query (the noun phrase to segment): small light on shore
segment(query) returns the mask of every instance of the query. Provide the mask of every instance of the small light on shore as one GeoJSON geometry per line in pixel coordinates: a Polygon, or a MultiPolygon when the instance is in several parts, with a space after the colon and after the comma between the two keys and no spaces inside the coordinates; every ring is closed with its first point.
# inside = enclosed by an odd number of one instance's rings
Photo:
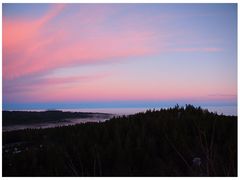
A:
{"type": "Polygon", "coordinates": [[[194,166],[200,166],[201,164],[201,158],[197,157],[193,158],[193,162],[192,160],[194,166]]]}

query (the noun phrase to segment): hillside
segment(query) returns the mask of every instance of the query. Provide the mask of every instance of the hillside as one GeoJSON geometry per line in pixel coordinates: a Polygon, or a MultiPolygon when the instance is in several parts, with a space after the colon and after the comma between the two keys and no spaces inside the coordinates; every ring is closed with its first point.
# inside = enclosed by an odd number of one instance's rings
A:
{"type": "Polygon", "coordinates": [[[87,118],[96,117],[96,116],[108,118],[111,114],[101,113],[81,112],[65,112],[57,110],[49,110],[47,111],[38,112],[34,111],[3,111],[2,116],[3,114],[3,119],[2,124],[3,126],[20,125],[24,124],[24,125],[28,124],[45,123],[50,122],[54,122],[63,121],[69,118],[73,119],[76,118],[87,118]]]}
{"type": "Polygon", "coordinates": [[[105,122],[99,123],[87,123],[78,125],[55,128],[33,130],[29,129],[3,133],[3,176],[237,176],[237,116],[227,116],[214,114],[202,109],[187,105],[185,108],[176,106],[174,108],[149,111],[128,116],[119,117],[115,117],[105,122]]]}

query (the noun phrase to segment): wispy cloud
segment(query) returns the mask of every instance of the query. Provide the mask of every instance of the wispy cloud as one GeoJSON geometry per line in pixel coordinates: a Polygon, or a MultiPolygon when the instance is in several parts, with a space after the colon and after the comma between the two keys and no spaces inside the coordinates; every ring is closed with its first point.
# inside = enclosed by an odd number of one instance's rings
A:
{"type": "Polygon", "coordinates": [[[108,29],[108,25],[100,26],[99,23],[107,20],[109,14],[104,11],[99,16],[98,11],[92,12],[90,17],[86,14],[77,14],[82,15],[81,19],[75,18],[73,14],[70,20],[74,21],[69,27],[68,23],[69,17],[60,21],[56,18],[63,10],[65,6],[57,6],[55,5],[44,15],[38,19],[28,20],[22,19],[10,20],[4,17],[3,24],[3,79],[11,79],[30,74],[38,73],[43,71],[47,72],[57,68],[81,64],[113,60],[113,58],[122,58],[126,57],[147,55],[156,50],[153,45],[153,39],[152,32],[147,29],[135,30],[132,26],[129,30],[126,26],[118,30],[121,30],[116,32],[108,29]],[[57,29],[58,25],[62,29],[57,29]],[[55,16],[56,20],[53,22],[55,16]]]}
{"type": "Polygon", "coordinates": [[[237,95],[235,94],[210,94],[207,96],[214,97],[232,97],[236,98],[237,95]]]}
{"type": "MultiPolygon", "coordinates": [[[[201,77],[200,73],[186,82],[187,73],[194,74],[194,63],[203,54],[211,54],[211,57],[220,58],[219,54],[227,52],[228,48],[226,44],[222,46],[224,42],[221,35],[225,33],[225,30],[213,37],[215,31],[205,27],[205,20],[201,19],[199,24],[195,22],[195,18],[201,18],[201,13],[183,13],[174,6],[172,10],[154,6],[120,5],[52,4],[36,16],[29,17],[18,15],[13,17],[3,16],[3,88],[4,100],[19,102],[35,100],[40,101],[72,100],[107,99],[129,99],[136,100],[140,98],[147,99],[165,99],[191,97],[204,96],[220,88],[219,93],[225,92],[230,93],[234,92],[233,80],[227,90],[223,89],[222,82],[218,81],[219,75],[220,68],[214,70],[215,75],[207,80],[207,84],[204,78],[209,77],[209,73],[201,77]],[[178,59],[185,59],[186,53],[192,61],[188,66],[178,67],[178,59]],[[112,68],[115,70],[112,75],[101,73],[100,66],[105,65],[105,72],[112,68]],[[81,72],[84,66],[94,67],[90,73],[81,72]],[[53,77],[54,72],[58,71],[63,68],[65,70],[53,77]],[[130,67],[124,67],[118,65],[128,63],[130,67]],[[71,72],[73,67],[80,67],[77,71],[71,72]],[[181,73],[184,67],[189,67],[186,72],[181,73]],[[165,68],[171,67],[168,73],[165,68]],[[175,72],[181,68],[181,72],[175,72]],[[65,74],[61,78],[60,74],[65,74]]],[[[201,69],[205,69],[208,60],[200,63],[201,69]]],[[[211,67],[206,69],[212,74],[211,67]]],[[[219,16],[210,16],[214,19],[219,16]]],[[[222,95],[215,98],[221,99],[222,95]]],[[[214,99],[216,96],[208,96],[214,99]]],[[[210,62],[214,64],[214,59],[210,62]]]]}
{"type": "Polygon", "coordinates": [[[65,99],[63,94],[70,89],[75,89],[75,94],[70,93],[69,96],[75,96],[77,91],[76,90],[81,91],[80,87],[85,85],[83,84],[87,84],[95,82],[108,77],[112,74],[109,72],[104,73],[100,73],[89,75],[81,75],[61,77],[46,76],[44,77],[20,78],[3,83],[3,94],[7,94],[9,96],[4,96],[4,100],[8,102],[17,102],[21,101],[24,102],[31,101],[34,96],[35,100],[41,101],[45,101],[48,99],[53,99],[55,100],[60,99],[65,99]],[[58,94],[62,94],[58,96],[58,94]]]}
{"type": "Polygon", "coordinates": [[[32,91],[38,89],[41,91],[47,88],[48,87],[54,88],[59,87],[57,88],[66,86],[69,87],[69,84],[81,84],[85,82],[89,82],[98,80],[102,78],[108,77],[111,74],[109,73],[100,73],[102,74],[87,75],[89,76],[84,75],[80,76],[76,76],[58,77],[45,77],[35,78],[37,77],[29,78],[17,79],[9,82],[3,87],[3,91],[9,93],[17,94],[18,93],[28,91],[32,91]]]}
{"type": "Polygon", "coordinates": [[[175,48],[169,50],[169,51],[178,52],[219,52],[223,50],[220,48],[213,47],[201,48],[195,48],[191,47],[189,48],[177,48],[173,49],[175,48]]]}
{"type": "Polygon", "coordinates": [[[118,20],[118,23],[110,22],[112,16],[118,16],[122,11],[117,8],[113,9],[107,6],[82,8],[75,12],[69,13],[71,6],[60,4],[54,4],[47,12],[38,18],[26,19],[20,17],[15,19],[3,17],[3,78],[7,80],[27,75],[32,75],[36,73],[49,72],[57,68],[83,64],[107,62],[130,57],[146,56],[151,55],[158,54],[162,52],[218,52],[223,50],[217,47],[182,47],[176,40],[176,35],[186,33],[184,32],[174,32],[165,28],[164,24],[170,19],[174,17],[167,14],[149,18],[140,14],[133,14],[130,16],[124,16],[118,20]],[[167,46],[172,42],[180,47],[171,47],[167,46]],[[160,29],[153,26],[157,22],[160,29]]]}

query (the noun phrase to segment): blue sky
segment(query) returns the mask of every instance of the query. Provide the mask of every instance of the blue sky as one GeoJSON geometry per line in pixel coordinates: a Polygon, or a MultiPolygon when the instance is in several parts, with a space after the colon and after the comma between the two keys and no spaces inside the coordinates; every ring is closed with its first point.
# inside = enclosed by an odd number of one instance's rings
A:
{"type": "Polygon", "coordinates": [[[3,4],[3,109],[35,109],[40,108],[115,107],[153,107],[163,104],[178,104],[192,103],[198,105],[208,104],[215,105],[237,105],[237,4],[3,4]]]}

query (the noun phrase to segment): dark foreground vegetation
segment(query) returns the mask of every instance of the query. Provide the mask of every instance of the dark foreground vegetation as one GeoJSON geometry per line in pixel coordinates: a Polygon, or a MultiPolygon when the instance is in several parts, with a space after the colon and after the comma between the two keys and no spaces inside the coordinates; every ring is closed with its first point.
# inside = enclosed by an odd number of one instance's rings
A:
{"type": "Polygon", "coordinates": [[[100,113],[80,112],[65,112],[57,110],[50,110],[42,112],[20,111],[3,111],[3,120],[2,125],[5,126],[28,124],[44,123],[51,122],[64,121],[65,119],[72,118],[70,119],[77,118],[90,118],[94,116],[101,116],[109,117],[110,114],[100,113]]]}
{"type": "Polygon", "coordinates": [[[29,129],[3,133],[3,176],[237,176],[237,117],[220,115],[188,105],[184,108],[175,107],[166,110],[154,111],[149,111],[125,117],[117,117],[102,123],[87,123],[78,125],[55,128],[33,130],[29,129]]]}

